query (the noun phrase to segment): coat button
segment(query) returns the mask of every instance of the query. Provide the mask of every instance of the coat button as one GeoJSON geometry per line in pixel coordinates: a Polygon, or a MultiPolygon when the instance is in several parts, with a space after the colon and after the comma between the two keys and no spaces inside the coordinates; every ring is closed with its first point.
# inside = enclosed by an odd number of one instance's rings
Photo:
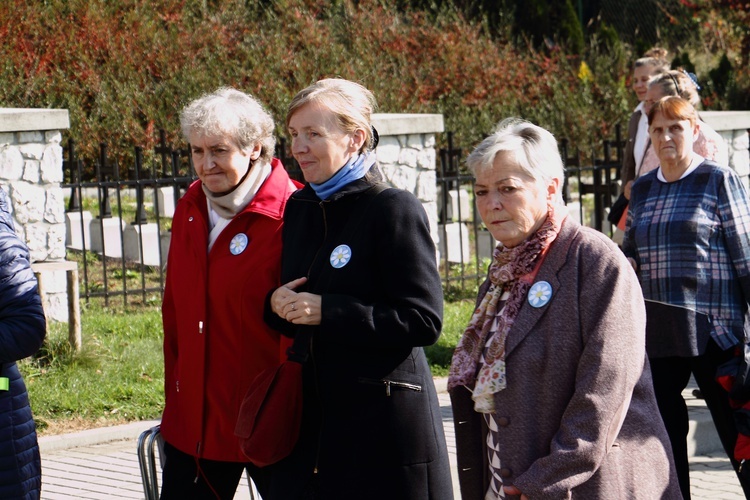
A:
{"type": "Polygon", "coordinates": [[[501,468],[500,472],[500,476],[503,478],[507,478],[511,477],[512,473],[512,472],[510,469],[506,468],[501,468]]]}
{"type": "Polygon", "coordinates": [[[498,426],[503,427],[507,427],[510,423],[510,419],[507,417],[499,417],[497,420],[497,422],[498,426]]]}

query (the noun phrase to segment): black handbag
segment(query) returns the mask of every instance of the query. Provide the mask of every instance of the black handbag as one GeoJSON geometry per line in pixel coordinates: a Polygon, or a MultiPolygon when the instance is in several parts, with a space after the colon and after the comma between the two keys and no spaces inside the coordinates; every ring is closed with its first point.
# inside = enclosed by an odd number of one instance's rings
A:
{"type": "Polygon", "coordinates": [[[608,221],[613,225],[617,225],[623,215],[627,209],[628,205],[628,199],[621,193],[611,207],[609,213],[607,217],[608,221]]]}

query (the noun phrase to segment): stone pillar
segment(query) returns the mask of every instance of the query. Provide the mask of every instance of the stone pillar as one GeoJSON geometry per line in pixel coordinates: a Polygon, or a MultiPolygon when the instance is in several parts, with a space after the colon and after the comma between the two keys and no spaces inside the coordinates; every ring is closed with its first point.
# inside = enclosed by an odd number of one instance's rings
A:
{"type": "Polygon", "coordinates": [[[379,164],[386,179],[391,185],[411,192],[421,201],[429,218],[431,234],[437,248],[439,240],[438,221],[437,186],[436,162],[437,158],[435,134],[444,132],[443,116],[439,114],[373,114],[372,121],[380,136],[380,141],[376,151],[379,164]]]}
{"type": "Polygon", "coordinates": [[[709,125],[723,137],[728,149],[729,166],[734,169],[743,180],[747,188],[750,184],[750,137],[747,133],[750,129],[750,111],[713,111],[713,112],[700,112],[701,119],[709,125]]]}
{"type": "MultiPolygon", "coordinates": [[[[61,186],[63,179],[62,164],[63,156],[61,131],[70,127],[68,110],[52,109],[21,109],[5,108],[0,110],[0,185],[8,193],[16,231],[29,247],[32,262],[45,262],[64,261],[66,254],[65,244],[66,236],[64,195],[61,186]]],[[[45,279],[46,312],[49,318],[67,320],[66,275],[62,272],[45,279]]]]}

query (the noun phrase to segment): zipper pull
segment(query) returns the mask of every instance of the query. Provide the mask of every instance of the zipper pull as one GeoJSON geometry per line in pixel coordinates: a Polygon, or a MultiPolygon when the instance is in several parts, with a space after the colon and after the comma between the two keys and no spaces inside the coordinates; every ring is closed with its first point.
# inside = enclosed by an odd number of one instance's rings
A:
{"type": "Polygon", "coordinates": [[[203,321],[199,321],[198,324],[198,332],[199,334],[203,334],[203,321]]]}
{"type": "Polygon", "coordinates": [[[386,386],[386,394],[387,396],[391,396],[391,382],[387,380],[384,382],[386,386]]]}

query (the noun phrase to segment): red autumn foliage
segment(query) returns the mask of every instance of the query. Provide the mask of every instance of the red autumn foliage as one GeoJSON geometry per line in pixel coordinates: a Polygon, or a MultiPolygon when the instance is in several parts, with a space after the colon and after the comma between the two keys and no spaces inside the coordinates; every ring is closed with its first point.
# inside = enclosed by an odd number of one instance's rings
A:
{"type": "Polygon", "coordinates": [[[71,129],[64,135],[76,139],[81,157],[94,158],[100,141],[108,141],[111,151],[125,160],[135,144],[151,150],[159,128],[166,129],[169,142],[180,145],[178,112],[189,100],[225,84],[255,94],[275,116],[281,135],[286,106],[297,91],[321,77],[338,76],[359,81],[375,92],[382,112],[444,113],[447,130],[455,131],[459,147],[470,148],[500,120],[511,115],[527,118],[578,144],[588,144],[610,136],[616,123],[624,121],[635,103],[625,80],[630,71],[628,50],[613,51],[592,45],[584,58],[568,55],[559,47],[541,51],[509,41],[507,37],[487,34],[481,23],[464,19],[458,12],[447,12],[437,15],[414,10],[399,10],[379,0],[268,0],[260,3],[241,0],[109,0],[48,0],[44,2],[6,0],[0,3],[0,82],[4,91],[0,103],[9,107],[67,108],[71,116],[71,129]],[[585,59],[592,75],[582,80],[578,70],[585,59]]]}

